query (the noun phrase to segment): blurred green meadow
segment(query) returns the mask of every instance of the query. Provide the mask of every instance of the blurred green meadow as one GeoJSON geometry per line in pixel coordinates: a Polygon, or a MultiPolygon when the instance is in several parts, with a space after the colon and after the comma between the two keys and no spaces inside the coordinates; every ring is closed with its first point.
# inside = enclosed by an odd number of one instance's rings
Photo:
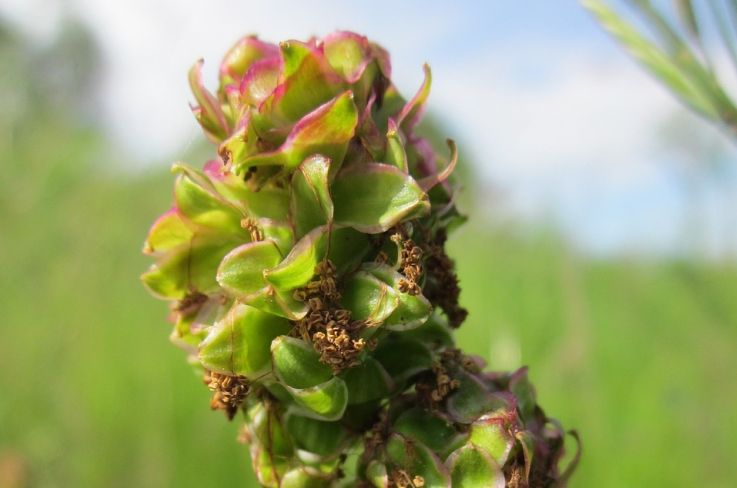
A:
{"type": "MultiPolygon", "coordinates": [[[[49,85],[61,77],[38,71],[38,55],[7,31],[0,29],[0,98],[0,305],[4,315],[0,329],[0,487],[72,487],[253,486],[246,446],[235,442],[239,425],[208,409],[209,392],[184,360],[184,354],[169,344],[165,304],[147,296],[137,277],[150,263],[139,253],[149,223],[169,205],[172,180],[163,163],[150,170],[123,171],[124,156],[83,113],[84,93],[49,85]]],[[[477,216],[488,203],[470,195],[464,207],[471,220],[450,239],[450,254],[456,258],[469,320],[457,333],[462,347],[487,359],[492,369],[528,365],[547,413],[580,432],[585,452],[571,487],[692,486],[731,487],[737,478],[737,323],[737,265],[733,262],[679,258],[591,258],[573,249],[553,227],[515,225],[508,220],[477,216]]],[[[203,157],[197,148],[187,157],[193,164],[203,157]]]]}

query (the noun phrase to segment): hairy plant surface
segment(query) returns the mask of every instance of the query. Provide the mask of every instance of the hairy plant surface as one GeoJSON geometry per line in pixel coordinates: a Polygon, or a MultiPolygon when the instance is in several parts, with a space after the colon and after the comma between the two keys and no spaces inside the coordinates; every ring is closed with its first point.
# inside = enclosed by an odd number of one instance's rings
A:
{"type": "Polygon", "coordinates": [[[564,485],[569,473],[558,470],[565,432],[538,407],[524,368],[512,373],[487,373],[480,358],[468,356],[454,346],[453,330],[463,323],[467,312],[458,304],[459,286],[453,262],[444,249],[447,233],[464,219],[456,209],[450,176],[458,159],[455,144],[448,140],[449,156],[440,158],[415,130],[430,92],[431,78],[427,65],[423,84],[409,102],[400,96],[391,81],[390,58],[383,48],[352,32],[338,32],[320,40],[288,41],[276,46],[248,36],[229,49],[220,66],[218,91],[211,93],[202,85],[200,60],[190,71],[190,82],[197,104],[192,108],[207,137],[217,146],[217,153],[201,170],[175,163],[174,205],[153,224],[143,250],[156,260],[142,280],[153,295],[171,301],[172,341],[186,350],[212,394],[211,406],[233,419],[241,413],[245,423],[241,438],[249,444],[255,473],[263,486],[287,488],[345,486],[408,487],[543,487],[564,485]]]}

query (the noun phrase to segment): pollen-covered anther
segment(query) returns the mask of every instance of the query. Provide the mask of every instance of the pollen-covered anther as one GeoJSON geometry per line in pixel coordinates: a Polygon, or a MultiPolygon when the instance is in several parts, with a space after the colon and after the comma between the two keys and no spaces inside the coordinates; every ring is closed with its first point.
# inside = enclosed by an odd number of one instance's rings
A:
{"type": "Polygon", "coordinates": [[[190,316],[197,312],[208,299],[207,295],[197,291],[194,291],[189,293],[176,304],[173,310],[184,316],[190,316]]]}
{"type": "Polygon", "coordinates": [[[213,393],[210,405],[213,410],[224,410],[231,421],[236,412],[247,396],[251,389],[250,383],[246,377],[238,375],[232,376],[222,374],[207,370],[204,376],[204,382],[213,393]]]}
{"type": "Polygon", "coordinates": [[[450,392],[460,387],[459,380],[451,378],[445,366],[440,361],[436,361],[432,367],[432,374],[424,381],[418,381],[416,388],[418,395],[426,403],[433,407],[443,401],[450,392]]]}
{"type": "Polygon", "coordinates": [[[423,477],[419,475],[412,476],[405,469],[395,469],[391,472],[389,488],[421,488],[425,486],[425,481],[423,477]]]}
{"type": "Polygon", "coordinates": [[[398,231],[389,238],[400,247],[400,252],[399,261],[400,271],[404,278],[399,280],[398,287],[400,292],[416,296],[422,292],[419,281],[423,272],[422,261],[423,253],[422,249],[413,242],[412,239],[406,237],[398,231]]]}
{"type": "Polygon", "coordinates": [[[294,293],[294,297],[308,304],[308,312],[304,318],[296,322],[292,334],[311,343],[320,356],[320,361],[329,366],[336,374],[359,363],[358,357],[368,344],[364,339],[358,337],[360,331],[367,327],[366,321],[352,321],[350,310],[342,309],[338,303],[341,297],[337,287],[336,268],[330,260],[324,260],[315,267],[316,279],[294,293]]]}
{"type": "Polygon", "coordinates": [[[444,230],[440,230],[431,238],[427,238],[425,250],[425,267],[427,271],[427,283],[424,290],[425,297],[432,302],[438,304],[445,313],[451,327],[457,328],[464,322],[468,314],[467,310],[459,305],[460,288],[458,282],[458,278],[454,270],[454,262],[445,252],[444,245],[448,237],[444,230]]]}
{"type": "Polygon", "coordinates": [[[257,223],[255,219],[250,218],[242,219],[240,223],[242,228],[248,231],[253,242],[264,241],[264,234],[262,229],[257,223]]]}

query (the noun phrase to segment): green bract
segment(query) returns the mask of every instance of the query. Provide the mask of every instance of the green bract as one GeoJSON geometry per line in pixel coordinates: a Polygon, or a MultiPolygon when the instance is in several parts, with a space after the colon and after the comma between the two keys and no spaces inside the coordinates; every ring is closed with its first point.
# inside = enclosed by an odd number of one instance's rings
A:
{"type": "Polygon", "coordinates": [[[425,65],[425,81],[409,102],[400,96],[392,83],[388,53],[358,34],[340,31],[321,40],[288,41],[275,46],[247,36],[228,51],[219,69],[219,87],[212,93],[202,85],[202,60],[191,69],[190,82],[196,102],[193,110],[207,137],[217,145],[216,154],[200,170],[177,163],[173,207],[153,223],[143,250],[156,260],[142,279],[155,296],[170,300],[175,324],[171,339],[188,351],[213,393],[212,408],[224,410],[230,418],[242,411],[254,469],[262,486],[286,488],[350,486],[402,487],[561,486],[567,475],[557,472],[565,433],[539,409],[524,369],[510,375],[482,373],[482,363],[454,348],[452,331],[467,315],[457,302],[459,289],[452,262],[444,250],[447,228],[462,220],[455,208],[450,177],[458,158],[452,140],[448,159],[437,157],[428,142],[414,132],[431,90],[430,68],[425,65]]]}

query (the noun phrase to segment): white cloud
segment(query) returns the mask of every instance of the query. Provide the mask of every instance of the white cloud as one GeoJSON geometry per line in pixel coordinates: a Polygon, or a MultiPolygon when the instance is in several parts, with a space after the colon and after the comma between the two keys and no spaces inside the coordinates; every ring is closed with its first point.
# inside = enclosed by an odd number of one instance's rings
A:
{"type": "Polygon", "coordinates": [[[617,49],[603,50],[601,45],[531,36],[504,44],[490,32],[466,32],[475,8],[447,9],[444,2],[392,2],[385,0],[362,4],[333,0],[317,2],[287,1],[255,1],[137,0],[115,1],[81,0],[9,0],[0,8],[31,32],[48,39],[65,8],[70,8],[88,22],[99,42],[105,60],[101,111],[114,136],[143,164],[181,157],[190,143],[201,135],[187,107],[191,99],[185,75],[195,58],[206,58],[205,73],[212,83],[221,53],[242,34],[253,32],[270,41],[321,35],[339,28],[361,31],[392,51],[395,80],[402,91],[410,95],[421,82],[421,63],[430,60],[434,74],[430,110],[440,117],[484,178],[502,189],[506,203],[525,214],[558,216],[572,233],[593,246],[623,242],[644,229],[659,234],[663,242],[671,240],[679,216],[664,174],[668,156],[657,129],[673,112],[683,111],[667,92],[617,49]],[[459,36],[469,40],[467,50],[452,51],[459,36]],[[627,212],[641,216],[633,220],[627,212]]]}

